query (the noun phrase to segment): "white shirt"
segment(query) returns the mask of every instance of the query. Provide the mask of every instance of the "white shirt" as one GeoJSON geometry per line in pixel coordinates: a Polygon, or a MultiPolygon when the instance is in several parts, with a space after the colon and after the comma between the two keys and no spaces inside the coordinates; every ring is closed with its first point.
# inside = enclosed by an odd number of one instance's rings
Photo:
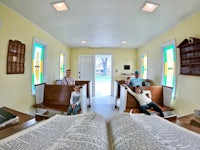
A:
{"type": "Polygon", "coordinates": [[[73,104],[79,105],[80,103],[80,92],[73,91],[71,94],[70,102],[71,106],[73,104]]]}
{"type": "Polygon", "coordinates": [[[64,77],[61,82],[61,85],[75,85],[75,80],[73,78],[69,77],[67,78],[68,77],[64,77]]]}
{"type": "Polygon", "coordinates": [[[149,90],[145,91],[142,92],[144,93],[138,94],[134,92],[128,87],[127,88],[128,92],[135,97],[138,102],[139,102],[140,106],[146,105],[152,102],[151,97],[151,92],[149,90]],[[149,96],[148,98],[146,94],[150,95],[149,96]]]}

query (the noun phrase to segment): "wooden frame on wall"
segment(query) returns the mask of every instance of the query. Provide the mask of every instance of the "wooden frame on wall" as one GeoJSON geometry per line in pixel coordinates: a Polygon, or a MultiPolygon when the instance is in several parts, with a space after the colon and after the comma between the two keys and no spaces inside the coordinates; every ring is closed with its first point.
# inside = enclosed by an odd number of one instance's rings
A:
{"type": "Polygon", "coordinates": [[[200,40],[199,38],[189,37],[189,39],[185,39],[177,46],[180,50],[180,74],[185,75],[193,75],[200,76],[200,40]]]}
{"type": "Polygon", "coordinates": [[[24,67],[25,59],[25,44],[24,44],[19,41],[15,40],[16,41],[10,40],[9,41],[8,47],[7,60],[7,74],[23,74],[25,69],[24,67]]]}

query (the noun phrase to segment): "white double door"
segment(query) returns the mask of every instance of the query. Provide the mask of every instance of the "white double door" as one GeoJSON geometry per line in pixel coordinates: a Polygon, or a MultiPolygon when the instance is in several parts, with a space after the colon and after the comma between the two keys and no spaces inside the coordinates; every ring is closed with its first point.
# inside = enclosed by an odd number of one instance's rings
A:
{"type": "MultiPolygon", "coordinates": [[[[96,67],[95,69],[96,65],[95,66],[96,62],[96,55],[81,55],[79,56],[78,71],[78,79],[81,80],[88,80],[92,81],[92,96],[95,96],[95,89],[96,91],[95,86],[96,88],[95,84],[96,84],[95,82],[96,78],[95,80],[96,75],[95,73],[96,67]]],[[[111,88],[111,80],[110,82],[110,90],[111,88]]],[[[102,90],[105,90],[103,87],[102,90]]],[[[111,91],[110,95],[112,93],[111,91]]],[[[103,54],[102,56],[104,56],[103,54]]],[[[108,86],[107,88],[109,88],[108,86]]]]}

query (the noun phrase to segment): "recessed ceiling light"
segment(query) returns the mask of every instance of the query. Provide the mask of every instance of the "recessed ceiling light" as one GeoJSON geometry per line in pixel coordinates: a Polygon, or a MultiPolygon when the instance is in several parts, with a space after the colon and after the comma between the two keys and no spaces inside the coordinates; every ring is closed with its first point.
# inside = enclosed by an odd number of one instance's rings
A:
{"type": "Polygon", "coordinates": [[[146,1],[142,8],[142,11],[151,12],[155,11],[155,9],[160,5],[150,2],[146,1]]]}
{"type": "Polygon", "coordinates": [[[125,41],[120,42],[123,44],[127,44],[129,42],[125,41]]]}
{"type": "Polygon", "coordinates": [[[65,11],[69,9],[68,8],[64,1],[57,1],[59,2],[55,2],[51,3],[55,9],[59,12],[61,11],[65,11]]]}
{"type": "Polygon", "coordinates": [[[85,40],[81,40],[82,45],[83,44],[87,43],[87,41],[85,40]]]}

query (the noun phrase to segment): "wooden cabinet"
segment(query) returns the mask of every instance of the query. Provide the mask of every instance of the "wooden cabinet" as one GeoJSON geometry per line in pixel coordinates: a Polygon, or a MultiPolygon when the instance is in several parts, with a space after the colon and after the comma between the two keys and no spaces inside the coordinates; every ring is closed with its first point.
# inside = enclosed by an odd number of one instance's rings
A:
{"type": "Polygon", "coordinates": [[[17,41],[9,40],[8,50],[7,59],[7,74],[20,74],[24,73],[24,69],[25,55],[25,44],[24,44],[19,41],[17,41]]]}
{"type": "Polygon", "coordinates": [[[191,37],[188,39],[183,40],[177,47],[180,49],[180,73],[186,75],[200,75],[200,39],[191,37]]]}

